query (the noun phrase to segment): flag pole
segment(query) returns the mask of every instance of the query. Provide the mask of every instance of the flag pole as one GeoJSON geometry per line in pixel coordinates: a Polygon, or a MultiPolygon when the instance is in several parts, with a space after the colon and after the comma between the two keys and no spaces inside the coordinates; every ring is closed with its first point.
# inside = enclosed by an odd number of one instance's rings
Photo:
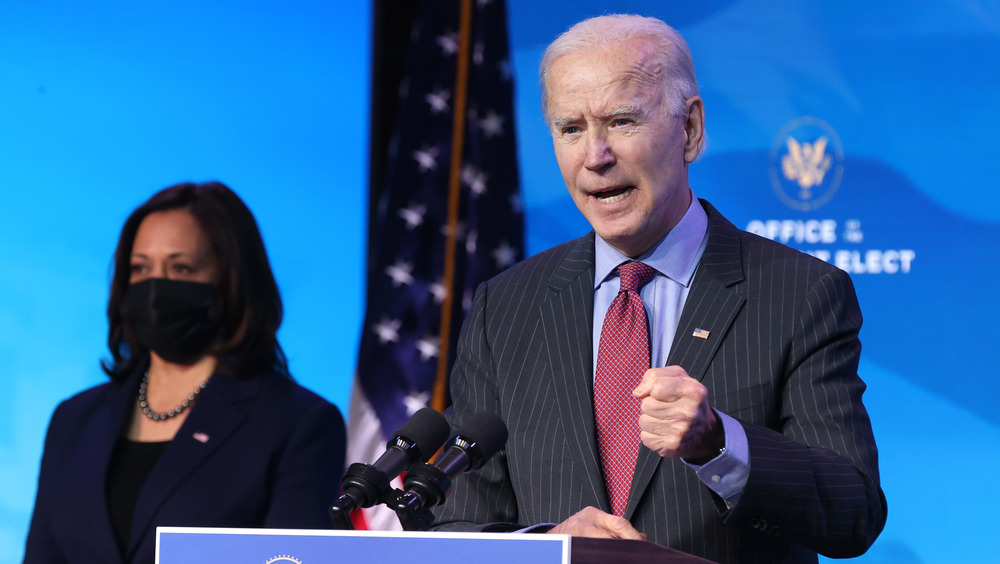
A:
{"type": "Polygon", "coordinates": [[[444,270],[444,284],[446,291],[442,306],[440,340],[436,378],[432,398],[432,408],[442,412],[446,406],[449,350],[453,305],[456,244],[460,197],[462,156],[463,152],[467,95],[468,68],[471,37],[472,0],[461,0],[460,35],[457,63],[449,185],[448,216],[444,270]]]}

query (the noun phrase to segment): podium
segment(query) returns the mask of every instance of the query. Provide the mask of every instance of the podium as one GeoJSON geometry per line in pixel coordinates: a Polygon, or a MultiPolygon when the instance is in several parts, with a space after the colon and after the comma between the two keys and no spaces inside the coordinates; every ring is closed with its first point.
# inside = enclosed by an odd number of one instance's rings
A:
{"type": "Polygon", "coordinates": [[[508,564],[512,562],[540,564],[607,564],[620,561],[675,564],[703,564],[709,561],[645,541],[576,538],[566,535],[487,533],[339,531],[335,530],[192,528],[187,527],[157,527],[156,564],[190,564],[200,562],[233,562],[255,564],[336,564],[384,562],[403,562],[410,564],[468,563],[473,564],[508,564]]]}

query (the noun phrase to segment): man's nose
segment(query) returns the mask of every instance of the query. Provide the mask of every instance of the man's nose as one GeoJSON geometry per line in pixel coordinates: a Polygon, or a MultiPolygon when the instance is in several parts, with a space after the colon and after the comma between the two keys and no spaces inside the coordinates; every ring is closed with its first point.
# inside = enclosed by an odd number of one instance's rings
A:
{"type": "Polygon", "coordinates": [[[604,135],[600,134],[593,134],[588,136],[587,140],[585,160],[584,164],[586,168],[592,171],[598,172],[614,164],[615,160],[614,153],[610,144],[604,135]]]}

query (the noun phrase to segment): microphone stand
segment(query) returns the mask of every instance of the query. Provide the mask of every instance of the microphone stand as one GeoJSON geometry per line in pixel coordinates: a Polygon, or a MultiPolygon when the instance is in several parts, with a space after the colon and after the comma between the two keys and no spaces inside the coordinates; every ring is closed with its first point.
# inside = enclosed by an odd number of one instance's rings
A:
{"type": "Polygon", "coordinates": [[[434,517],[428,508],[442,503],[451,485],[451,480],[445,472],[430,463],[414,464],[407,473],[405,484],[409,491],[405,492],[395,489],[386,505],[394,509],[404,530],[409,531],[428,531],[434,517]]]}
{"type": "Polygon", "coordinates": [[[384,473],[380,471],[373,466],[354,462],[349,468],[343,479],[343,486],[344,494],[330,506],[329,513],[334,526],[337,530],[355,530],[349,514],[353,509],[364,506],[363,499],[380,500],[387,496],[391,487],[384,473]]]}
{"type": "Polygon", "coordinates": [[[330,506],[329,513],[335,529],[342,530],[355,530],[349,513],[361,505],[353,494],[360,493],[379,500],[388,507],[394,510],[404,531],[428,531],[434,518],[428,507],[442,502],[450,484],[450,480],[446,474],[432,465],[426,463],[413,465],[407,476],[407,484],[413,485],[414,481],[427,495],[404,491],[390,486],[378,472],[368,465],[354,464],[344,479],[345,494],[330,506]],[[428,503],[427,494],[432,503],[428,503]]]}
{"type": "Polygon", "coordinates": [[[425,507],[419,501],[417,496],[395,488],[386,504],[386,506],[393,508],[404,531],[428,531],[434,519],[433,514],[425,507]]]}
{"type": "Polygon", "coordinates": [[[334,528],[338,530],[354,530],[353,522],[350,517],[350,511],[337,502],[330,507],[329,512],[334,528]]]}

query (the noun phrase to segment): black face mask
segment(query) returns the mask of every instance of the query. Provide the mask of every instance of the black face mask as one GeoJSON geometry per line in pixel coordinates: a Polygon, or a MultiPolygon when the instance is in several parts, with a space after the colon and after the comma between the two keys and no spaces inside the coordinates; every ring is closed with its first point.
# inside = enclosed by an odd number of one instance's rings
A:
{"type": "Polygon", "coordinates": [[[127,289],[119,311],[125,322],[134,332],[140,343],[167,361],[180,364],[189,364],[199,359],[206,351],[218,334],[221,324],[212,311],[215,301],[215,288],[209,284],[160,278],[152,278],[130,285],[127,289]]]}

